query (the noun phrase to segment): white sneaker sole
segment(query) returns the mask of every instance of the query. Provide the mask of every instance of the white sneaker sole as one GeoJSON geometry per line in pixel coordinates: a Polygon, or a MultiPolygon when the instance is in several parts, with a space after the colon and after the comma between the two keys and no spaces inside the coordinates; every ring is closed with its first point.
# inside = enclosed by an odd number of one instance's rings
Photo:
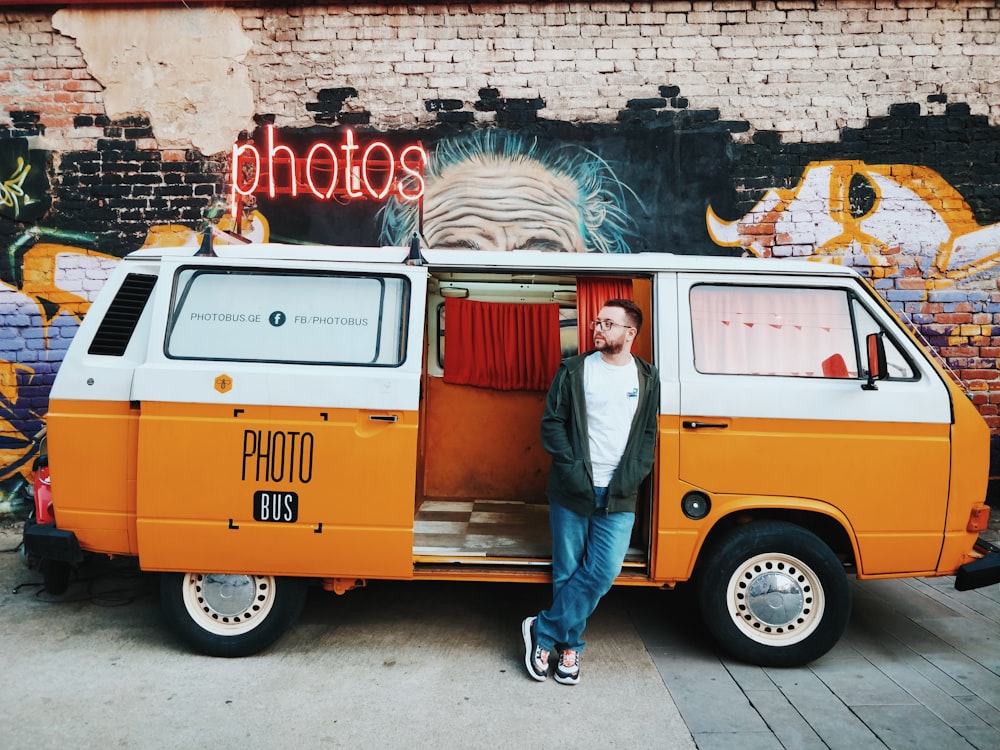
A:
{"type": "Polygon", "coordinates": [[[575,676],[565,677],[560,676],[559,674],[555,674],[554,677],[555,681],[561,684],[566,685],[575,685],[579,683],[579,673],[575,676]]]}
{"type": "Polygon", "coordinates": [[[538,681],[545,681],[547,678],[547,674],[540,675],[534,670],[533,663],[533,659],[534,645],[531,633],[531,628],[536,618],[532,617],[527,617],[522,622],[522,635],[525,647],[525,665],[530,677],[538,681]]]}

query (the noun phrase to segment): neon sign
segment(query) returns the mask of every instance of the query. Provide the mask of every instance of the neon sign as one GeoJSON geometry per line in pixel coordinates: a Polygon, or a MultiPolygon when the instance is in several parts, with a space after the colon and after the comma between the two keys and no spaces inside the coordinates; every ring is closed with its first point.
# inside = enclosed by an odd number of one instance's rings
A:
{"type": "Polygon", "coordinates": [[[364,146],[356,142],[354,131],[345,129],[342,142],[336,145],[322,140],[315,143],[303,154],[296,154],[291,147],[277,142],[273,125],[266,125],[263,150],[252,143],[238,143],[233,145],[231,165],[231,201],[235,216],[244,197],[265,192],[268,196],[310,194],[320,200],[337,199],[341,201],[362,198],[381,200],[392,194],[405,201],[417,201],[424,193],[423,168],[427,160],[427,152],[419,145],[409,145],[396,152],[387,142],[376,140],[364,146]]]}

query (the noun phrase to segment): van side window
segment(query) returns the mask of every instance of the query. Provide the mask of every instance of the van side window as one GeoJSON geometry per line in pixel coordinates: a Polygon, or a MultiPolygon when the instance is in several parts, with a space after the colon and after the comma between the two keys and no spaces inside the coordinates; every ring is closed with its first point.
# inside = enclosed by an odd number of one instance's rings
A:
{"type": "Polygon", "coordinates": [[[409,283],[404,277],[305,273],[255,269],[183,268],[177,273],[174,286],[170,324],[165,346],[165,356],[176,359],[382,366],[394,367],[402,364],[405,354],[405,326],[409,283]]]}
{"type": "Polygon", "coordinates": [[[122,357],[125,352],[158,278],[154,275],[130,273],[124,279],[101,322],[88,350],[88,354],[122,357]]]}
{"type": "Polygon", "coordinates": [[[700,373],[845,378],[859,377],[858,358],[848,294],[845,290],[813,288],[698,285],[690,290],[692,329],[696,368],[700,373]]]}

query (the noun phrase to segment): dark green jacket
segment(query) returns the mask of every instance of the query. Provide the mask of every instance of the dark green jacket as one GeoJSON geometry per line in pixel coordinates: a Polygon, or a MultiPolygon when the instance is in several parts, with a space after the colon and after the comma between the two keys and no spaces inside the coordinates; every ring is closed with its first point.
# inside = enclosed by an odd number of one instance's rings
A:
{"type": "MultiPolygon", "coordinates": [[[[588,353],[568,358],[562,362],[549,389],[541,427],[542,446],[553,456],[547,490],[548,499],[584,516],[592,515],[596,507],[586,416],[584,381],[584,360],[588,353]]],[[[638,402],[624,453],[609,485],[608,512],[635,511],[638,488],[653,467],[659,403],[659,374],[652,365],[633,355],[637,366],[639,385],[638,402]]]]}

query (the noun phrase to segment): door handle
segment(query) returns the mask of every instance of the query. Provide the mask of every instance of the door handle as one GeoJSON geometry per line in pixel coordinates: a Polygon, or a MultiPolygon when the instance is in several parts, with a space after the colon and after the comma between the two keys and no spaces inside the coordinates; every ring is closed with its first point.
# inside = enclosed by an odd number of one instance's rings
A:
{"type": "Polygon", "coordinates": [[[727,428],[729,425],[725,423],[716,423],[704,422],[689,420],[685,420],[681,423],[683,428],[688,429],[702,429],[706,428],[723,429],[727,428]]]}
{"type": "Polygon", "coordinates": [[[394,423],[398,421],[398,415],[369,415],[369,421],[385,422],[394,423]]]}

